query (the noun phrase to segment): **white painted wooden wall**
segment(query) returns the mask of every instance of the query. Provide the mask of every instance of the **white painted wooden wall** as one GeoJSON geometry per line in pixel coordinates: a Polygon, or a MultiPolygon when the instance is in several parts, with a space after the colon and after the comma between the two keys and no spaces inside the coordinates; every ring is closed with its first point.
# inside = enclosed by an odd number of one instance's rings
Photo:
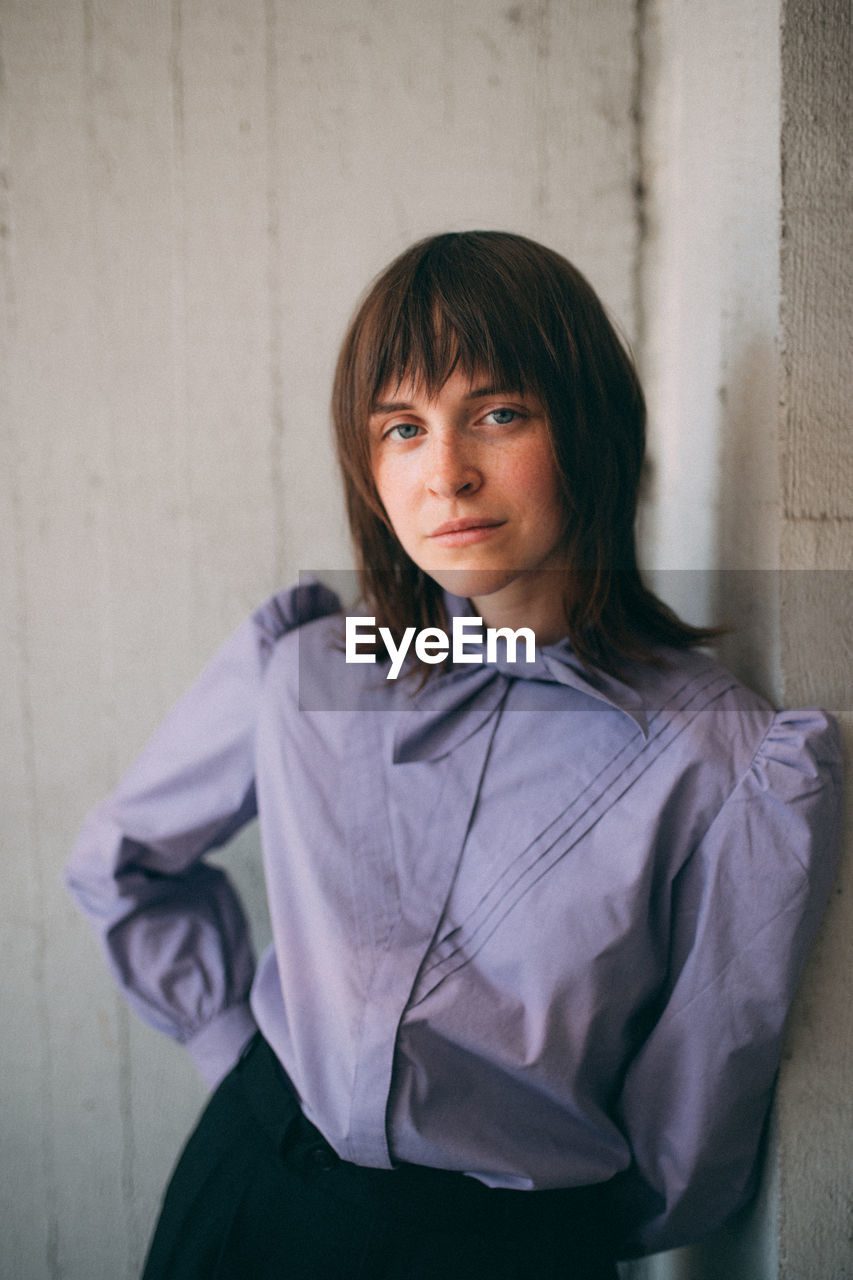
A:
{"type": "MultiPolygon", "coordinates": [[[[798,427],[794,489],[773,482],[779,463],[779,278],[781,85],[778,0],[694,6],[691,0],[69,0],[0,0],[0,653],[2,937],[0,1060],[0,1279],[129,1280],[136,1275],[165,1178],[205,1094],[184,1054],[127,1015],[60,881],[69,846],[87,808],[103,795],[205,659],[254,604],[301,569],[345,567],[348,555],[327,430],[328,387],[337,344],[357,295],[373,273],[420,234],[481,225],[519,230],[560,248],[588,274],[639,349],[652,395],[655,511],[643,514],[648,555],[658,565],[779,564],[780,525],[806,540],[833,537],[833,565],[849,559],[850,514],[838,439],[821,444],[814,487],[808,436],[798,427]],[[809,518],[824,502],[835,513],[833,531],[809,518]]],[[[642,1274],[757,1280],[759,1269],[721,1248],[636,1268],[642,1274]]],[[[268,932],[253,835],[227,855],[263,943],[268,932]]],[[[776,1274],[776,1201],[759,1216],[755,1249],[762,1277],[776,1274]]],[[[745,648],[734,659],[772,691],[782,683],[784,660],[745,648]]],[[[783,1150],[811,1125],[811,1103],[794,1101],[785,1112],[783,1150]]],[[[843,1078],[849,1016],[831,1055],[830,1099],[843,1078]]],[[[789,1159],[787,1217],[811,1171],[789,1159]]],[[[813,981],[819,985],[842,957],[837,943],[813,981]]],[[[838,1215],[824,1215],[837,1257],[838,1215]]],[[[805,90],[791,101],[809,125],[805,90]]],[[[788,29],[794,32],[812,30],[797,12],[788,29]]]]}

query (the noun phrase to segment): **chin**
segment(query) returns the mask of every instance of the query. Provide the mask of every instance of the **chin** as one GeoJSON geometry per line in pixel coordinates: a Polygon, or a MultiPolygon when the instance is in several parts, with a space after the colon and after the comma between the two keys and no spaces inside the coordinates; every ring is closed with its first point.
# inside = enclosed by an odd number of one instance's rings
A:
{"type": "Polygon", "coordinates": [[[454,595],[465,598],[488,596],[504,588],[517,576],[517,572],[504,569],[471,569],[459,568],[434,570],[424,568],[423,571],[444,589],[454,595]]]}

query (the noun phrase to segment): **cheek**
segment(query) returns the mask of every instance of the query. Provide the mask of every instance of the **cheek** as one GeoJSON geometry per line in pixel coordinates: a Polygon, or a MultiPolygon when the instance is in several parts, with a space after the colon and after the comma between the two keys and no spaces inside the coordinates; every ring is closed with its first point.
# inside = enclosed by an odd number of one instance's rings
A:
{"type": "Polygon", "coordinates": [[[506,473],[508,486],[512,491],[520,505],[527,508],[539,518],[562,524],[565,517],[559,477],[549,448],[525,452],[511,461],[506,473]]]}
{"type": "Polygon", "coordinates": [[[411,509],[412,501],[404,476],[387,468],[376,467],[374,471],[374,482],[378,496],[394,532],[402,541],[405,535],[407,512],[411,509]]]}

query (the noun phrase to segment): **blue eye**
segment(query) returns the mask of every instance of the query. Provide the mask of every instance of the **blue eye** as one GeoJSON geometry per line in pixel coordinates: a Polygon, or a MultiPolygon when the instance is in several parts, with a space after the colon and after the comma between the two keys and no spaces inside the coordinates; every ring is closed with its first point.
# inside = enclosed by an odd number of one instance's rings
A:
{"type": "Polygon", "coordinates": [[[409,440],[414,438],[420,429],[417,424],[411,423],[400,423],[392,427],[388,434],[392,436],[395,432],[400,440],[409,440]]]}
{"type": "Polygon", "coordinates": [[[498,408],[489,412],[487,416],[492,418],[496,425],[509,425],[518,415],[517,411],[507,408],[498,408]]]}

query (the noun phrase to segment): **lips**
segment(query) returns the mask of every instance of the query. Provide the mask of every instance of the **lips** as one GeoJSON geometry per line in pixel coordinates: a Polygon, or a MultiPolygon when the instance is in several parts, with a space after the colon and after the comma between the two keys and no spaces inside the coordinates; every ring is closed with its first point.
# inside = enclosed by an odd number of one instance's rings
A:
{"type": "Polygon", "coordinates": [[[428,536],[434,538],[447,536],[474,530],[496,528],[503,524],[503,520],[484,517],[469,517],[456,520],[449,521],[437,527],[428,536]]]}
{"type": "Polygon", "coordinates": [[[435,529],[427,536],[434,545],[446,547],[466,547],[479,542],[487,540],[496,534],[505,524],[504,520],[485,517],[469,517],[446,522],[435,529]]]}

